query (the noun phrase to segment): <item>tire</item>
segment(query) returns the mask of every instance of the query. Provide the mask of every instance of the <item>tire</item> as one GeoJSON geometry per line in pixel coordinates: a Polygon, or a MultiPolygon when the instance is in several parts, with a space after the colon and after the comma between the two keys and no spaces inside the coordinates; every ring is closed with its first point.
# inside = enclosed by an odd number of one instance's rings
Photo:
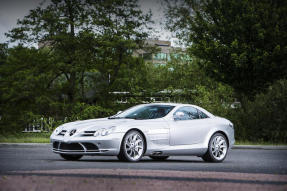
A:
{"type": "Polygon", "coordinates": [[[145,144],[146,146],[145,140],[142,134],[139,132],[135,130],[132,130],[125,135],[122,141],[119,156],[118,154],[118,159],[122,161],[135,162],[139,161],[143,156],[145,151],[145,144]]]}
{"type": "Polygon", "coordinates": [[[207,152],[202,156],[202,159],[207,162],[216,162],[218,163],[224,161],[225,157],[226,158],[228,150],[228,142],[226,136],[221,133],[215,133],[210,139],[207,152]]]}
{"type": "Polygon", "coordinates": [[[78,159],[82,158],[83,155],[72,155],[64,154],[60,154],[60,156],[66,160],[73,161],[80,160],[78,159]]]}
{"type": "Polygon", "coordinates": [[[150,158],[154,160],[161,161],[165,160],[170,157],[168,156],[149,156],[150,158]]]}

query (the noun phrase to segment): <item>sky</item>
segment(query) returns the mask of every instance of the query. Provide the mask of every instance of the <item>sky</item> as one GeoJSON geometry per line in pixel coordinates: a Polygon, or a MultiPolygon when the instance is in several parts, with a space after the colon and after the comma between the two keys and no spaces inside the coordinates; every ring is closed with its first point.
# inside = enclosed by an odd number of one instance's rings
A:
{"type": "Polygon", "coordinates": [[[5,36],[5,33],[12,29],[12,28],[16,26],[17,22],[17,19],[21,19],[22,18],[29,13],[29,10],[37,7],[37,5],[42,1],[36,0],[0,0],[0,43],[6,42],[8,40],[5,36]]]}
{"type": "MultiPolygon", "coordinates": [[[[21,19],[30,12],[28,11],[35,8],[44,0],[0,0],[0,43],[4,43],[8,40],[4,34],[15,27],[18,19],[21,19]]],[[[157,38],[160,40],[170,40],[173,46],[177,45],[176,44],[176,38],[173,38],[171,33],[164,28],[164,9],[161,0],[139,0],[139,4],[143,12],[146,13],[151,9],[153,16],[152,18],[155,22],[154,26],[153,26],[156,31],[158,31],[157,36],[152,36],[157,38]]],[[[49,2],[48,0],[45,2],[49,2]]]]}

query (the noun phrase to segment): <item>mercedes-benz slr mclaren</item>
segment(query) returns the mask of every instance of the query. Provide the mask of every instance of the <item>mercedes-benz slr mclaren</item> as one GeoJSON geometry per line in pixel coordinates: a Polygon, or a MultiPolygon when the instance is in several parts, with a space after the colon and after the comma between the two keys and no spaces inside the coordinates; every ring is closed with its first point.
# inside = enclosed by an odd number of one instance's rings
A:
{"type": "Polygon", "coordinates": [[[215,116],[209,112],[202,108],[194,105],[184,104],[160,103],[155,103],[151,104],[144,104],[135,106],[113,116],[105,118],[85,120],[66,123],[56,128],[50,137],[54,152],[61,155],[65,160],[78,160],[85,155],[96,155],[117,156],[120,160],[134,162],[138,161],[144,156],[148,156],[155,160],[166,160],[169,156],[180,155],[192,155],[202,157],[203,160],[211,162],[221,162],[225,159],[229,149],[232,147],[235,141],[233,124],[227,119],[215,116]]]}

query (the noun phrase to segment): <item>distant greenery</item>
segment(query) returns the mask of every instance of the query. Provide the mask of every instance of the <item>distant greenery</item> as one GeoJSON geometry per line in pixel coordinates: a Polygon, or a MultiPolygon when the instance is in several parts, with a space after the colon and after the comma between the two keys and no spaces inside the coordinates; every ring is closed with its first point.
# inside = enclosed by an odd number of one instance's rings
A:
{"type": "Polygon", "coordinates": [[[245,100],[243,103],[245,107],[234,110],[232,115],[230,117],[235,124],[236,131],[236,135],[242,140],[248,140],[253,142],[257,141],[261,142],[286,143],[287,133],[287,107],[286,109],[287,101],[287,80],[279,80],[269,87],[266,93],[264,95],[263,93],[257,94],[254,101],[245,100]]]}
{"type": "Polygon", "coordinates": [[[199,60],[195,59],[190,60],[186,61],[182,58],[173,58],[166,66],[152,67],[149,70],[148,76],[149,82],[149,87],[152,87],[151,92],[154,91],[167,90],[168,94],[172,102],[187,103],[191,103],[202,107],[218,115],[222,116],[226,116],[231,104],[234,102],[234,93],[233,89],[229,86],[216,81],[206,75],[199,65],[199,60]]]}
{"type": "Polygon", "coordinates": [[[263,92],[270,85],[277,80],[287,77],[287,63],[286,59],[287,51],[287,32],[286,28],[287,18],[287,1],[283,0],[274,1],[266,0],[202,0],[198,1],[184,0],[179,1],[175,0],[166,0],[169,4],[167,11],[167,17],[168,21],[166,26],[176,33],[178,37],[188,46],[189,53],[196,57],[201,59],[201,65],[205,70],[207,75],[218,81],[220,81],[231,86],[237,94],[239,99],[246,95],[250,100],[258,93],[263,92]]]}

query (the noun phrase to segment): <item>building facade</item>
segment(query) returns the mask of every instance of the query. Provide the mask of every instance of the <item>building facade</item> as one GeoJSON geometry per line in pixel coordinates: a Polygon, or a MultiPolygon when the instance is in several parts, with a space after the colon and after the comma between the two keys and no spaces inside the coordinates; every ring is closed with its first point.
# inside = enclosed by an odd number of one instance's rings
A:
{"type": "Polygon", "coordinates": [[[143,57],[144,61],[149,62],[155,65],[164,65],[168,63],[173,58],[178,58],[182,56],[186,57],[185,50],[181,48],[176,47],[172,47],[170,41],[157,40],[153,39],[150,39],[146,40],[145,45],[146,47],[143,49],[138,50],[134,52],[134,56],[143,57]]]}

